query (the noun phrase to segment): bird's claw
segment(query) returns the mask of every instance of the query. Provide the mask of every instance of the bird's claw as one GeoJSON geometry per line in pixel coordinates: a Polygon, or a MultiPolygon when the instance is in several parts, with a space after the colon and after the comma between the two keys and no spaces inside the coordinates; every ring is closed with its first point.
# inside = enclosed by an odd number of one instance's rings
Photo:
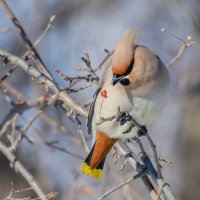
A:
{"type": "Polygon", "coordinates": [[[133,123],[127,130],[122,133],[124,134],[129,133],[132,129],[132,128],[136,126],[137,128],[138,126],[138,130],[137,135],[138,137],[145,136],[147,133],[147,129],[145,125],[142,125],[142,126],[138,124],[128,112],[119,112],[117,115],[117,122],[119,122],[120,126],[123,126],[126,122],[130,121],[134,122],[133,123]]]}
{"type": "Polygon", "coordinates": [[[146,126],[142,125],[144,126],[140,126],[140,129],[138,129],[138,134],[137,132],[138,137],[145,136],[147,134],[147,130],[146,126]]]}
{"type": "Polygon", "coordinates": [[[117,122],[119,122],[122,127],[127,121],[131,121],[132,118],[128,112],[119,112],[117,118],[117,122]]]}

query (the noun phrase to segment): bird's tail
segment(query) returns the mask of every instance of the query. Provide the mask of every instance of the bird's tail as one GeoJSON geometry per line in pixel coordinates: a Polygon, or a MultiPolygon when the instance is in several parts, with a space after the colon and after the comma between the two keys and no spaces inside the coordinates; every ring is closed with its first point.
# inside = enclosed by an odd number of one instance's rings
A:
{"type": "Polygon", "coordinates": [[[102,177],[103,172],[103,168],[106,157],[108,153],[111,149],[114,144],[118,139],[110,138],[108,137],[103,133],[99,131],[97,131],[97,137],[96,141],[91,150],[89,154],[86,159],[82,165],[81,169],[82,173],[97,179],[102,177]]]}
{"type": "Polygon", "coordinates": [[[92,177],[96,179],[101,178],[102,174],[103,174],[103,170],[104,164],[106,157],[104,158],[103,159],[95,168],[93,168],[90,166],[93,153],[94,152],[95,144],[94,145],[89,154],[82,165],[81,169],[82,173],[92,177]]]}

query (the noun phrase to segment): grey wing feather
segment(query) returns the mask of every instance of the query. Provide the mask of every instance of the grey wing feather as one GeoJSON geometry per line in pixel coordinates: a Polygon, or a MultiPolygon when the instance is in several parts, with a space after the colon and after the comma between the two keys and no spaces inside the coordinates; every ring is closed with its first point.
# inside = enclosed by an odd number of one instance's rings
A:
{"type": "Polygon", "coordinates": [[[91,105],[89,111],[87,124],[88,130],[88,134],[92,134],[92,123],[93,119],[94,111],[96,100],[98,96],[98,95],[102,88],[105,81],[107,69],[108,69],[111,63],[112,59],[112,53],[107,59],[104,64],[103,67],[104,68],[102,74],[101,78],[100,78],[98,87],[92,99],[91,105]]]}
{"type": "Polygon", "coordinates": [[[92,123],[94,111],[95,103],[96,103],[96,99],[99,93],[102,88],[98,88],[95,92],[95,93],[92,99],[91,105],[89,111],[87,124],[88,130],[88,134],[92,134],[92,123]]]}

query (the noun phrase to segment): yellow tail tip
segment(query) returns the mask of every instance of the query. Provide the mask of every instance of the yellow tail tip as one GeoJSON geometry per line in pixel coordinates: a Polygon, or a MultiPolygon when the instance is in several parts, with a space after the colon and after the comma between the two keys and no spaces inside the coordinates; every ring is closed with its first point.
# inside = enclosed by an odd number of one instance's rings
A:
{"type": "Polygon", "coordinates": [[[81,167],[81,171],[82,173],[92,177],[96,179],[98,179],[102,177],[103,171],[102,169],[93,169],[88,165],[86,165],[88,164],[84,162],[81,167]]]}

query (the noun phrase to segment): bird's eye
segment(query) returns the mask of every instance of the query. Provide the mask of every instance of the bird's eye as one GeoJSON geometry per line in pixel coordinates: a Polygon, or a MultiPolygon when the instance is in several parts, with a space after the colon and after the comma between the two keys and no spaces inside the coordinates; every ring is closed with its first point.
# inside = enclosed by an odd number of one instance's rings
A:
{"type": "Polygon", "coordinates": [[[124,78],[120,80],[120,83],[125,86],[129,85],[130,83],[129,79],[128,78],[124,78]]]}

